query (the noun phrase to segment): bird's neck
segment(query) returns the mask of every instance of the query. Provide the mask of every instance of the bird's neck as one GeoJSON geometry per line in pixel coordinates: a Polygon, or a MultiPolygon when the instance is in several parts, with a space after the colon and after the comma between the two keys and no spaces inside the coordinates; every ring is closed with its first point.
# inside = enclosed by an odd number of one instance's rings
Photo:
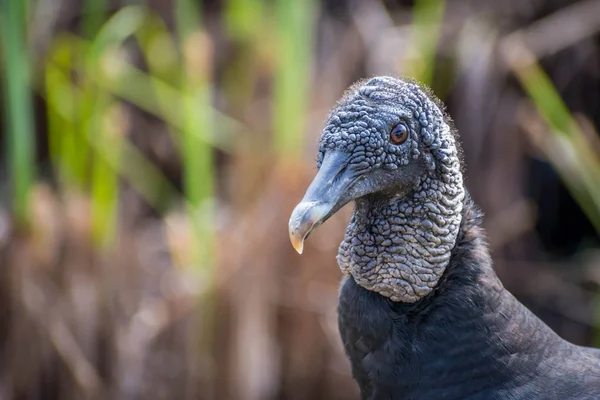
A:
{"type": "Polygon", "coordinates": [[[374,291],[394,301],[412,303],[426,296],[436,287],[448,264],[459,230],[465,192],[460,171],[458,167],[444,171],[444,179],[429,177],[423,179],[411,194],[387,197],[375,196],[356,200],[355,210],[338,253],[338,263],[343,272],[352,276],[357,283],[366,289],[374,291]]]}
{"type": "Polygon", "coordinates": [[[398,393],[404,393],[407,398],[469,398],[474,393],[481,393],[480,398],[495,398],[484,393],[500,386],[518,374],[526,379],[538,366],[549,348],[563,345],[563,341],[505,290],[493,270],[483,230],[480,224],[481,214],[466,193],[459,231],[447,266],[434,291],[419,301],[411,303],[393,301],[358,285],[356,279],[351,277],[345,280],[340,291],[339,318],[342,337],[361,387],[378,394],[377,398],[391,397],[398,393]]]}

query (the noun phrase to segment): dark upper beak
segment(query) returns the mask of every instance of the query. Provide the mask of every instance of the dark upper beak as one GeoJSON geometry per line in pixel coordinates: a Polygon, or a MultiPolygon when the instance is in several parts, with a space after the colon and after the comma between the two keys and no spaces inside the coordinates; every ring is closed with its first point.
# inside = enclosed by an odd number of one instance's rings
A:
{"type": "Polygon", "coordinates": [[[336,151],[326,153],[318,173],[308,188],[304,197],[291,214],[289,225],[289,234],[291,243],[298,253],[302,254],[304,241],[312,231],[345,205],[352,200],[351,188],[359,176],[349,168],[349,154],[336,151]]]}

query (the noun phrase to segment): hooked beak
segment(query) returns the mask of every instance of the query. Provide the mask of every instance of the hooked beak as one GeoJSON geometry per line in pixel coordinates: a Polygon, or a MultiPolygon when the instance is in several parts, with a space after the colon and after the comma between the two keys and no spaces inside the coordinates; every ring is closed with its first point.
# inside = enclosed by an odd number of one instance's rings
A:
{"type": "Polygon", "coordinates": [[[348,168],[349,154],[335,151],[326,153],[318,173],[308,188],[303,199],[295,208],[291,215],[289,223],[289,234],[292,245],[298,253],[302,254],[304,241],[314,229],[320,225],[346,204],[353,199],[351,189],[359,176],[348,168]]]}

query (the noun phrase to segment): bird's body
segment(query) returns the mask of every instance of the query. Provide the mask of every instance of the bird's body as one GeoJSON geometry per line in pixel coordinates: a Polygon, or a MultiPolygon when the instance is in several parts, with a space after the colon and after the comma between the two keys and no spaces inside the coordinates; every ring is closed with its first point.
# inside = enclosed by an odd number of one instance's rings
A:
{"type": "Polygon", "coordinates": [[[340,291],[339,330],[363,399],[431,400],[444,399],[562,399],[600,399],[600,350],[576,346],[563,340],[504,289],[493,270],[478,211],[464,187],[457,143],[448,117],[444,115],[439,104],[416,84],[389,77],[377,77],[352,87],[331,113],[319,145],[319,171],[290,220],[290,239],[299,252],[307,235],[348,202],[355,201],[355,210],[338,253],[338,265],[346,276],[340,291]]]}
{"type": "Polygon", "coordinates": [[[600,399],[600,350],[576,346],[563,340],[505,290],[492,269],[487,249],[479,223],[478,212],[469,200],[463,209],[465,214],[449,265],[434,291],[416,303],[395,302],[375,292],[362,288],[350,276],[343,282],[340,293],[339,314],[339,328],[343,343],[351,362],[353,375],[360,387],[363,399],[452,399],[505,400],[544,399],[548,400],[587,399],[600,399]]]}

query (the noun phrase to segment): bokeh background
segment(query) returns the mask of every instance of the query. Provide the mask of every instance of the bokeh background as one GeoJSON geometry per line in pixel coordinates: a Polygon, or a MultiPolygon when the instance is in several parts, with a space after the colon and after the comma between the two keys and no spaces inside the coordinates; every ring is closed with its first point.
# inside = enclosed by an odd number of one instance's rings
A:
{"type": "Polygon", "coordinates": [[[286,238],[288,216],[314,175],[317,140],[328,111],[349,84],[358,79],[381,74],[411,76],[429,85],[446,104],[462,137],[468,189],[482,209],[496,268],[506,287],[564,337],[578,344],[600,345],[600,139],[600,0],[413,0],[2,0],[0,11],[1,140],[0,189],[0,399],[358,399],[358,394],[338,337],[336,315],[339,272],[334,258],[351,210],[349,206],[310,236],[303,257],[297,256],[286,238]]]}

